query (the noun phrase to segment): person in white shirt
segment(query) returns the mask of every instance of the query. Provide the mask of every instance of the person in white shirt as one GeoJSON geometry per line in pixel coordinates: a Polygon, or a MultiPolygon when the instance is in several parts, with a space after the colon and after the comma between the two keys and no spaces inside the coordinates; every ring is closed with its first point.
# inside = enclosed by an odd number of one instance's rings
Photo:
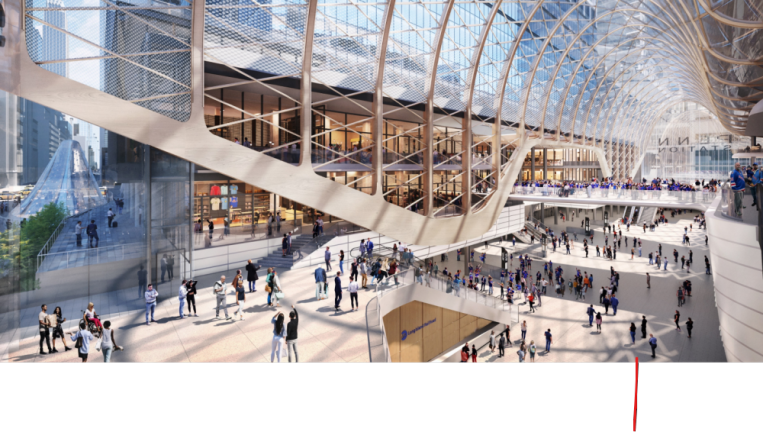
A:
{"type": "Polygon", "coordinates": [[[188,291],[186,287],[187,280],[183,279],[181,284],[178,290],[179,312],[180,318],[183,319],[184,317],[184,309],[186,298],[188,291]]]}
{"type": "Polygon", "coordinates": [[[357,282],[351,276],[350,281],[347,289],[350,294],[352,310],[357,312],[359,303],[358,302],[358,291],[359,287],[357,282]]]}
{"type": "Polygon", "coordinates": [[[110,207],[107,213],[108,223],[108,227],[110,228],[112,227],[112,223],[115,215],[111,208],[110,207]]]}
{"type": "Polygon", "coordinates": [[[41,307],[41,311],[38,316],[40,337],[40,341],[39,346],[40,346],[39,353],[42,355],[48,354],[43,351],[43,342],[47,342],[48,353],[52,353],[53,351],[51,347],[50,338],[50,333],[49,329],[50,325],[47,315],[47,305],[43,304],[41,307]]]}
{"type": "Polygon", "coordinates": [[[146,316],[146,324],[150,325],[151,322],[155,322],[154,318],[154,314],[156,305],[156,299],[158,296],[158,292],[154,289],[152,284],[149,284],[145,293],[146,309],[145,318],[146,316]],[[150,313],[150,322],[149,321],[149,311],[150,313]]]}
{"type": "Polygon", "coordinates": [[[213,289],[216,296],[216,319],[220,319],[219,313],[222,306],[225,314],[226,320],[231,319],[228,314],[227,305],[226,295],[225,276],[221,276],[220,280],[215,283],[213,289]]]}
{"type": "Polygon", "coordinates": [[[79,347],[78,352],[79,357],[81,358],[83,363],[88,361],[89,347],[90,343],[93,339],[93,334],[86,329],[87,325],[84,321],[80,323],[80,330],[76,333],[68,332],[69,335],[71,335],[71,340],[76,342],[78,338],[82,337],[82,345],[79,347]]]}

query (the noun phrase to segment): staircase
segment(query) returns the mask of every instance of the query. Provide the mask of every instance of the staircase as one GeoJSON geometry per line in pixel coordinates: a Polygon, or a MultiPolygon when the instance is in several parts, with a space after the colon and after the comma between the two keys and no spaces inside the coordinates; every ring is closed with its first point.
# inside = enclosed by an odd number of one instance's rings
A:
{"type": "Polygon", "coordinates": [[[642,225],[645,223],[648,225],[656,219],[657,207],[645,207],[641,213],[637,225],[642,225]]]}
{"type": "MultiPolygon", "coordinates": [[[[311,248],[308,246],[316,246],[318,239],[325,240],[324,243],[334,237],[332,236],[321,236],[315,239],[308,235],[301,235],[292,237],[292,254],[288,254],[284,257],[282,254],[281,250],[276,251],[258,261],[257,264],[264,268],[272,267],[282,269],[291,269],[295,262],[302,258],[302,256],[309,254],[309,252],[306,253],[302,248],[311,248]]],[[[318,247],[312,248],[314,251],[318,247]]]]}
{"type": "Polygon", "coordinates": [[[543,224],[536,220],[531,218],[525,221],[525,226],[527,230],[530,234],[534,235],[536,241],[540,241],[540,239],[546,236],[545,228],[546,228],[543,224]],[[538,224],[538,228],[536,230],[535,226],[536,222],[538,224]]]}

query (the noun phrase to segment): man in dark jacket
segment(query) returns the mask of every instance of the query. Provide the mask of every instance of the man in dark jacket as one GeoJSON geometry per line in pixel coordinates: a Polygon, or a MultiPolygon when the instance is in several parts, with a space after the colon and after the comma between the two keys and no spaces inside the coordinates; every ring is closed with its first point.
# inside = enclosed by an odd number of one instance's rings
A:
{"type": "Polygon", "coordinates": [[[646,331],[647,325],[647,320],[645,316],[643,314],[642,316],[641,329],[642,335],[642,339],[645,339],[646,337],[647,329],[646,331]]]}
{"type": "Polygon", "coordinates": [[[89,238],[89,245],[92,249],[93,245],[93,240],[94,238],[96,243],[95,246],[97,248],[99,243],[99,239],[97,231],[97,225],[95,224],[95,220],[91,220],[91,223],[87,226],[86,231],[87,234],[89,238]]]}
{"type": "Polygon", "coordinates": [[[261,267],[261,266],[253,264],[251,258],[245,267],[245,269],[247,272],[247,279],[249,287],[249,292],[256,292],[256,281],[258,280],[258,276],[257,272],[261,267]]]}
{"type": "Polygon", "coordinates": [[[342,289],[340,276],[341,272],[337,272],[335,279],[335,307],[336,311],[338,311],[340,307],[340,303],[342,299],[342,289]]]}
{"type": "Polygon", "coordinates": [[[293,304],[292,306],[291,306],[293,310],[289,313],[290,321],[287,325],[287,332],[286,341],[288,352],[288,361],[291,362],[291,352],[293,348],[294,354],[295,362],[298,362],[297,343],[297,337],[298,339],[297,331],[299,318],[298,313],[293,304]]]}

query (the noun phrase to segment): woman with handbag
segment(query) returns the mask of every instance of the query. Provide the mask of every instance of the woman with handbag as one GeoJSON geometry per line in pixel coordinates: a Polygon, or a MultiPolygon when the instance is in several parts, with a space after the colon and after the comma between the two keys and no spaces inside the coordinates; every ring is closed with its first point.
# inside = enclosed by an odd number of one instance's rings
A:
{"type": "Polygon", "coordinates": [[[395,259],[393,259],[389,265],[389,276],[387,277],[393,277],[394,281],[395,281],[395,285],[399,284],[397,276],[397,263],[395,259]]]}
{"type": "Polygon", "coordinates": [[[265,289],[268,294],[268,298],[267,299],[268,303],[268,307],[272,305],[272,298],[274,281],[273,280],[273,268],[271,267],[267,269],[267,273],[265,281],[266,285],[265,289]]]}
{"type": "Polygon", "coordinates": [[[280,282],[277,275],[277,272],[273,270],[271,278],[273,282],[272,291],[273,291],[272,296],[272,302],[274,307],[280,307],[279,300],[284,298],[284,294],[280,285],[280,282]]]}
{"type": "Polygon", "coordinates": [[[88,358],[89,348],[90,343],[93,339],[92,333],[87,330],[87,325],[84,321],[80,323],[80,330],[76,333],[68,332],[67,334],[71,335],[71,340],[76,342],[74,347],[78,349],[78,355],[80,359],[81,357],[83,363],[87,362],[88,358]]]}
{"type": "Polygon", "coordinates": [[[111,324],[108,320],[103,323],[104,325],[104,329],[103,338],[100,349],[101,349],[104,358],[104,362],[110,362],[111,355],[114,350],[122,350],[122,347],[118,346],[116,343],[113,329],[111,329],[111,324]]]}

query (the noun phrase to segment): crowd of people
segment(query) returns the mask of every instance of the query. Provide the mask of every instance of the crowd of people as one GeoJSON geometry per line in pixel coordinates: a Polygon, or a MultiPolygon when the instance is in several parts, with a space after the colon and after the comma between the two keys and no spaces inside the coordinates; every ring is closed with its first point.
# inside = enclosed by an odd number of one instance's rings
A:
{"type": "Polygon", "coordinates": [[[578,193],[586,193],[589,198],[596,192],[605,197],[622,197],[623,193],[641,191],[696,192],[702,192],[704,197],[709,197],[711,193],[717,192],[721,184],[718,180],[712,179],[708,181],[698,179],[693,182],[681,182],[674,179],[666,179],[656,178],[650,181],[644,178],[640,182],[629,179],[625,181],[616,181],[605,178],[600,179],[594,178],[590,181],[566,181],[542,180],[515,182],[514,187],[515,193],[532,194],[539,192],[544,196],[558,195],[564,197],[574,196],[578,193]]]}

